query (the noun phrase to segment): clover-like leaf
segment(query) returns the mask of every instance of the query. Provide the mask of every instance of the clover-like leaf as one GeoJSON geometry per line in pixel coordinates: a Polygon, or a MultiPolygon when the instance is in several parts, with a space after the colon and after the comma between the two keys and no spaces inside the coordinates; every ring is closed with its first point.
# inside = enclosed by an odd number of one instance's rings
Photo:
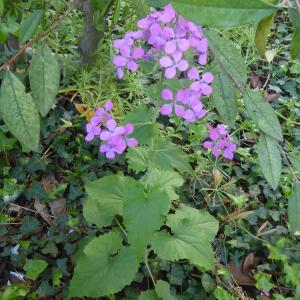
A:
{"type": "Polygon", "coordinates": [[[118,232],[111,232],[95,238],[84,248],[83,255],[78,260],[70,286],[69,293],[69,297],[98,297],[107,296],[111,294],[116,293],[123,289],[126,285],[130,284],[134,278],[139,268],[139,264],[133,251],[130,247],[122,246],[122,240],[118,232]]]}
{"type": "Polygon", "coordinates": [[[166,260],[177,261],[183,259],[188,259],[191,263],[204,268],[207,270],[214,270],[214,256],[212,248],[210,244],[218,231],[218,224],[217,220],[205,211],[200,211],[190,207],[185,206],[180,209],[174,214],[167,217],[166,225],[171,228],[172,235],[164,231],[157,232],[152,242],[152,246],[156,254],[161,258],[166,260]]]}

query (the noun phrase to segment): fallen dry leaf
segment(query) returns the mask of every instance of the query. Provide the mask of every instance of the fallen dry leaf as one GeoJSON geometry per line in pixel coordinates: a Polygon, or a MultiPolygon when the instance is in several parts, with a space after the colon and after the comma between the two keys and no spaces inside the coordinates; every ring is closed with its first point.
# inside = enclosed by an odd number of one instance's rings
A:
{"type": "Polygon", "coordinates": [[[66,212],[66,200],[65,198],[61,198],[59,199],[58,199],[49,203],[50,208],[52,215],[56,218],[60,217],[62,215],[66,212]]]}
{"type": "Polygon", "coordinates": [[[262,87],[262,83],[259,76],[258,77],[257,73],[253,72],[251,74],[250,80],[250,84],[253,89],[260,88],[262,87]]]}
{"type": "Polygon", "coordinates": [[[44,176],[41,181],[45,191],[47,192],[45,193],[48,193],[52,191],[54,187],[55,188],[58,184],[58,182],[53,175],[47,175],[49,176],[44,176]]]}
{"type": "Polygon", "coordinates": [[[40,201],[36,199],[34,203],[34,207],[35,209],[41,216],[46,222],[49,226],[53,225],[53,221],[50,214],[48,207],[47,207],[46,203],[40,201]]]}
{"type": "Polygon", "coordinates": [[[268,102],[272,102],[277,100],[281,95],[282,94],[278,92],[274,93],[268,93],[268,91],[265,91],[264,93],[264,97],[268,102]]]}

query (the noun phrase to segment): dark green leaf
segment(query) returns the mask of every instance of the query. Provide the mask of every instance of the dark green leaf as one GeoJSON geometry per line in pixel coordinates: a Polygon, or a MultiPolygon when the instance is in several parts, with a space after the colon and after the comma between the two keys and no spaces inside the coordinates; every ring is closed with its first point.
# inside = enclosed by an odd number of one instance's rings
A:
{"type": "Polygon", "coordinates": [[[35,32],[37,27],[40,22],[43,13],[41,10],[37,10],[33,12],[30,15],[25,18],[21,25],[19,37],[19,43],[22,44],[23,44],[28,41],[32,37],[35,32]]]}
{"type": "Polygon", "coordinates": [[[0,129],[0,152],[5,152],[9,151],[13,149],[15,144],[18,141],[14,138],[10,138],[6,137],[6,136],[0,129]]]}
{"type": "Polygon", "coordinates": [[[264,177],[274,190],[277,188],[280,179],[282,167],[282,161],[279,149],[278,141],[272,137],[262,133],[258,144],[257,149],[259,161],[264,177]]]}
{"type": "Polygon", "coordinates": [[[147,0],[150,6],[161,7],[169,3],[173,5],[177,12],[186,18],[200,25],[215,27],[222,27],[220,28],[238,26],[248,24],[253,24],[272,14],[274,7],[260,0],[183,0],[147,0]]]}
{"type": "Polygon", "coordinates": [[[60,79],[60,68],[58,63],[55,57],[47,45],[43,44],[36,50],[33,56],[29,70],[29,75],[33,98],[36,104],[36,105],[42,116],[46,116],[49,111],[56,101],[56,96],[58,91],[60,79]]]}
{"type": "Polygon", "coordinates": [[[250,89],[246,89],[243,94],[244,98],[244,104],[247,112],[249,116],[254,122],[257,127],[266,134],[267,134],[279,141],[283,140],[282,130],[280,124],[276,115],[272,107],[262,96],[260,92],[251,90],[250,89]]]}
{"type": "Polygon", "coordinates": [[[237,96],[238,90],[235,88],[234,83],[221,66],[217,65],[210,71],[214,74],[213,91],[212,96],[212,100],[218,111],[225,124],[227,124],[233,127],[238,114],[238,109],[237,96]]]}
{"type": "Polygon", "coordinates": [[[234,45],[231,41],[226,38],[220,36],[216,32],[205,30],[205,34],[209,41],[209,48],[213,55],[215,59],[223,70],[223,71],[227,73],[230,78],[240,87],[244,87],[247,81],[247,76],[248,70],[243,58],[240,52],[234,45]]]}
{"type": "Polygon", "coordinates": [[[293,188],[293,192],[288,202],[288,219],[290,227],[290,229],[293,234],[300,235],[300,184],[296,183],[293,188]]]}
{"type": "Polygon", "coordinates": [[[24,235],[32,234],[37,232],[39,229],[39,222],[34,218],[30,216],[25,216],[22,220],[22,224],[20,228],[20,232],[24,235]]]}
{"type": "Polygon", "coordinates": [[[25,88],[21,81],[16,76],[10,72],[7,72],[2,82],[0,101],[0,112],[6,125],[11,133],[23,144],[30,149],[34,151],[38,151],[40,131],[40,118],[33,100],[30,95],[25,93],[25,88]]]}

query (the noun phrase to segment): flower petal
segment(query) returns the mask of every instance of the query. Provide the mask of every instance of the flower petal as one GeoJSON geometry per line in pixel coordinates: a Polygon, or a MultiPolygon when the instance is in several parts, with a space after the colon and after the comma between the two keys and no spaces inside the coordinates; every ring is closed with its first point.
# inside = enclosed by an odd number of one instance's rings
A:
{"type": "Polygon", "coordinates": [[[162,98],[165,100],[173,100],[173,92],[169,89],[163,89],[161,93],[162,98]]]}
{"type": "Polygon", "coordinates": [[[172,59],[168,56],[165,56],[161,58],[160,61],[160,65],[165,68],[169,67],[173,65],[173,63],[172,59]]]}
{"type": "Polygon", "coordinates": [[[172,112],[172,104],[166,104],[162,105],[162,106],[160,110],[160,113],[163,115],[167,115],[169,116],[172,112]]]}

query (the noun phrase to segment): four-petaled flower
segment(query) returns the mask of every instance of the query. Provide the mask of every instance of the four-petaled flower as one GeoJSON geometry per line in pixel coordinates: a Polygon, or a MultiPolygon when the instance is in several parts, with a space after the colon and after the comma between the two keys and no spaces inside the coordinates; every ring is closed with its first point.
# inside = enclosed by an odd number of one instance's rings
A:
{"type": "Polygon", "coordinates": [[[183,56],[182,53],[183,52],[177,51],[170,56],[165,56],[160,59],[160,65],[167,70],[165,70],[165,75],[166,79],[171,79],[175,77],[177,72],[177,69],[182,72],[187,70],[189,66],[187,60],[183,59],[182,56],[183,56]]]}

